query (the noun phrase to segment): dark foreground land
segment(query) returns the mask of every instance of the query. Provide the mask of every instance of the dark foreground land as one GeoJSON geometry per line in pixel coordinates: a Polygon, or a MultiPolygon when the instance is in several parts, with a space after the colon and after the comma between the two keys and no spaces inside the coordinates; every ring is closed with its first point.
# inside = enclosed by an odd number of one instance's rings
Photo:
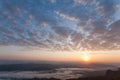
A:
{"type": "MultiPolygon", "coordinates": [[[[98,76],[86,77],[74,79],[66,79],[69,80],[120,80],[120,67],[119,69],[115,71],[109,70],[107,70],[105,75],[101,76],[98,76]]],[[[26,79],[27,78],[20,79],[12,78],[8,80],[60,80],[62,79],[50,78],[38,78],[26,79]]]]}
{"type": "Polygon", "coordinates": [[[120,80],[120,69],[119,69],[115,71],[109,70],[107,70],[105,75],[104,76],[100,76],[90,77],[81,78],[75,79],[66,79],[69,80],[120,80]]]}

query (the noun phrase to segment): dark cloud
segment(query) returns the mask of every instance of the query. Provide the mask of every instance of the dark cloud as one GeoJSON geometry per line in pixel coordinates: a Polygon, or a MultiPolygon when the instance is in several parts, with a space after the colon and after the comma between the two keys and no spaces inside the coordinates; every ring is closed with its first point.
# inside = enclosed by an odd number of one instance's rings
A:
{"type": "Polygon", "coordinates": [[[120,36],[119,32],[120,30],[120,20],[119,20],[115,22],[110,25],[110,26],[108,27],[112,29],[110,31],[111,35],[120,36]]]}
{"type": "Polygon", "coordinates": [[[101,21],[97,22],[94,22],[92,23],[93,29],[91,33],[94,35],[101,35],[105,34],[107,30],[105,24],[104,26],[104,22],[99,22],[101,21]]]}
{"type": "Polygon", "coordinates": [[[120,41],[119,43],[120,37],[120,20],[118,21],[117,21],[110,25],[111,30],[108,32],[108,36],[109,35],[108,37],[110,38],[111,41],[112,39],[113,43],[115,43],[120,46],[120,41]]]}
{"type": "Polygon", "coordinates": [[[68,27],[65,27],[60,26],[56,27],[52,27],[55,32],[56,33],[61,36],[65,38],[66,38],[70,35],[72,35],[70,34],[74,32],[74,31],[68,27]]]}

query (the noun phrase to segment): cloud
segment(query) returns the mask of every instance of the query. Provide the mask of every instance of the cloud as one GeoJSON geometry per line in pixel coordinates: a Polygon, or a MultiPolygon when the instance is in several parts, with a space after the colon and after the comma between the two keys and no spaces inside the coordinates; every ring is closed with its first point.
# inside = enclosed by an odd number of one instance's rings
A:
{"type": "Polygon", "coordinates": [[[111,22],[113,18],[111,17],[115,14],[116,10],[116,6],[115,8],[116,4],[117,6],[116,1],[112,0],[100,0],[96,6],[96,10],[98,13],[103,19],[104,20],[107,22],[111,22]]]}
{"type": "Polygon", "coordinates": [[[72,21],[77,21],[80,20],[76,18],[65,14],[63,13],[61,13],[57,11],[54,12],[58,15],[59,15],[59,16],[72,21]]]}
{"type": "Polygon", "coordinates": [[[94,31],[93,36],[94,34],[93,39],[88,43],[92,46],[93,45],[98,46],[95,48],[98,48],[102,50],[102,49],[105,50],[105,49],[110,50],[110,49],[113,50],[119,50],[120,46],[120,42],[119,41],[120,37],[119,32],[120,28],[119,30],[120,21],[117,21],[113,23],[109,26],[110,30],[106,29],[104,25],[103,27],[102,24],[100,28],[100,26],[97,22],[98,26],[97,24],[98,28],[97,26],[96,29],[94,29],[93,33],[94,31]],[[97,36],[94,35],[97,34],[97,36]]]}
{"type": "Polygon", "coordinates": [[[0,3],[2,3],[2,5],[0,5],[0,12],[1,10],[0,17],[0,45],[12,45],[23,46],[29,48],[38,48],[46,50],[59,50],[63,51],[63,50],[67,51],[90,50],[119,50],[120,48],[120,37],[119,33],[120,27],[120,21],[115,21],[114,17],[116,12],[117,12],[117,8],[115,6],[119,3],[115,3],[118,1],[110,0],[71,0],[61,1],[63,0],[57,1],[51,0],[51,2],[48,0],[35,0],[37,1],[29,0],[31,1],[27,0],[26,1],[22,0],[18,1],[14,0],[10,1],[6,0],[1,0],[0,3]]]}
{"type": "Polygon", "coordinates": [[[50,3],[55,3],[57,1],[55,0],[49,0],[52,2],[50,3]]]}

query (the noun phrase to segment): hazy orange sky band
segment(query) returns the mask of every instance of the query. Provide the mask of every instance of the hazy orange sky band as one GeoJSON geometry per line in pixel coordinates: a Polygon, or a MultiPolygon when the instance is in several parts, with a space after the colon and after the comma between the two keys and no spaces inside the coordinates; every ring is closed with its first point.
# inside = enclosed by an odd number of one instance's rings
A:
{"type": "Polygon", "coordinates": [[[118,63],[120,62],[120,50],[106,51],[70,51],[72,52],[68,51],[49,51],[33,50],[16,50],[12,49],[14,50],[11,49],[14,48],[15,47],[7,47],[9,46],[5,47],[6,46],[0,48],[1,53],[0,51],[0,59],[15,60],[41,60],[56,61],[65,61],[80,62],[84,62],[83,57],[84,56],[88,56],[90,57],[90,61],[89,61],[90,63],[97,62],[102,62],[107,63],[105,62],[110,63],[108,62],[115,63],[113,62],[118,63]],[[12,50],[7,50],[5,49],[9,49],[8,48],[12,50]]]}

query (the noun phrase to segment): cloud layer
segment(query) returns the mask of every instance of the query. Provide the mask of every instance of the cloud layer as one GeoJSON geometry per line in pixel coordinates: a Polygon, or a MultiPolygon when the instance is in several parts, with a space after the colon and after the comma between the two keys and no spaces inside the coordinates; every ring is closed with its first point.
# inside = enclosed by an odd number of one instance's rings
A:
{"type": "Polygon", "coordinates": [[[36,48],[48,50],[57,50],[64,51],[62,50],[69,51],[77,51],[82,50],[80,51],[89,50],[94,50],[92,51],[101,50],[120,50],[120,16],[116,14],[120,12],[119,7],[120,9],[120,0],[34,0],[0,0],[0,45],[9,45],[22,46],[28,48],[36,48]]]}

